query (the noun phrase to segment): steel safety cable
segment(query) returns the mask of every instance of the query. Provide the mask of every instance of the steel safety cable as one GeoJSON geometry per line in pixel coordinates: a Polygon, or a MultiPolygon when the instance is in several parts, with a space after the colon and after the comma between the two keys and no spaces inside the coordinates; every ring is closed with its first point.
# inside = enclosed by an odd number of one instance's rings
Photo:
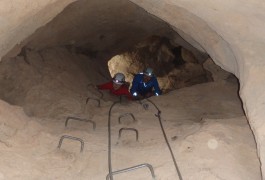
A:
{"type": "Polygon", "coordinates": [[[109,110],[108,119],[108,162],[109,172],[109,176],[110,180],[113,180],[112,170],[111,155],[111,112],[113,107],[118,103],[120,103],[120,101],[115,101],[117,102],[114,102],[111,106],[109,110]]]}
{"type": "Polygon", "coordinates": [[[164,137],[165,140],[171,155],[173,161],[177,172],[179,177],[179,180],[183,180],[181,173],[179,169],[174,155],[172,149],[170,145],[166,134],[161,120],[161,112],[159,108],[158,108],[154,102],[149,99],[145,99],[152,104],[153,104],[153,105],[157,110],[158,111],[156,115],[155,113],[155,115],[159,120],[160,125],[163,133],[164,137]]]}

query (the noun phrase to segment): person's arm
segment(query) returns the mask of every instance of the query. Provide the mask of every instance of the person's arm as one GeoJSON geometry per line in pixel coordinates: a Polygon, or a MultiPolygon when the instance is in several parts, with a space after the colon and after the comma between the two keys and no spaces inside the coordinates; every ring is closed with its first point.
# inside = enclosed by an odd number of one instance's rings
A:
{"type": "Polygon", "coordinates": [[[100,85],[97,85],[97,88],[101,90],[110,89],[112,88],[112,82],[108,82],[100,85]]]}
{"type": "Polygon", "coordinates": [[[161,95],[162,92],[161,91],[158,83],[157,78],[154,77],[153,81],[154,93],[155,96],[161,95]]]}

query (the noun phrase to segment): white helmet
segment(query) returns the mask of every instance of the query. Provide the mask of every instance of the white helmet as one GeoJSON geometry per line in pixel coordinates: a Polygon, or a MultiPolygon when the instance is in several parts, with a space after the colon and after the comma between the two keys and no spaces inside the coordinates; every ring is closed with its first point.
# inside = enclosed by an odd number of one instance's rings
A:
{"type": "Polygon", "coordinates": [[[116,85],[117,84],[121,85],[125,83],[125,78],[124,74],[120,73],[116,73],[114,76],[113,81],[116,85]]]}
{"type": "Polygon", "coordinates": [[[144,72],[145,75],[151,77],[153,76],[153,69],[151,68],[146,68],[146,70],[144,72]]]}

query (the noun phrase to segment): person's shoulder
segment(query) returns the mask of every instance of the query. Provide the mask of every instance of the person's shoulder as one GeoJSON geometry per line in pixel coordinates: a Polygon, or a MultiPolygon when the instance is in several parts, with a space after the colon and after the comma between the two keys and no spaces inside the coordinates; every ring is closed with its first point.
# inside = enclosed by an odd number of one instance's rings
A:
{"type": "Polygon", "coordinates": [[[143,73],[139,73],[134,76],[136,77],[142,77],[143,75],[143,73]]]}

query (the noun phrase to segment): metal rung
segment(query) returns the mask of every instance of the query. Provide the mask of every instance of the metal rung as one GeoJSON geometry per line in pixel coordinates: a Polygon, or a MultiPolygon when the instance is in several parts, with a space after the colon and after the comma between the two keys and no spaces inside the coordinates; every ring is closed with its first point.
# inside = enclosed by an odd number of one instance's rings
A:
{"type": "Polygon", "coordinates": [[[63,135],[60,139],[58,146],[59,150],[62,144],[62,142],[65,138],[78,141],[82,144],[81,145],[80,152],[83,152],[84,146],[84,141],[81,139],[76,137],[65,135],[63,135]]]}
{"type": "Polygon", "coordinates": [[[118,119],[120,125],[121,122],[121,118],[128,116],[131,116],[134,122],[136,121],[136,120],[133,114],[131,113],[127,113],[120,115],[118,119]]]}
{"type": "Polygon", "coordinates": [[[90,86],[97,90],[97,91],[100,95],[99,99],[100,98],[104,97],[103,96],[103,93],[97,88],[95,88],[95,85],[91,83],[87,85],[87,87],[91,87],[90,86]]]}
{"type": "Polygon", "coordinates": [[[123,169],[112,172],[111,175],[109,174],[107,175],[106,180],[109,180],[110,176],[111,176],[118,174],[127,172],[135,170],[146,167],[149,168],[150,171],[152,176],[153,180],[155,180],[155,176],[154,171],[152,165],[145,163],[146,164],[142,164],[135,166],[123,169]]]}
{"type": "Polygon", "coordinates": [[[134,131],[136,134],[136,141],[138,141],[139,134],[137,129],[133,128],[121,128],[119,131],[119,139],[121,136],[122,131],[126,130],[130,131],[134,131]]]}
{"type": "Polygon", "coordinates": [[[149,104],[147,103],[142,103],[142,107],[146,110],[148,110],[149,106],[149,104]]]}
{"type": "Polygon", "coordinates": [[[98,102],[98,107],[100,107],[100,99],[88,97],[86,100],[86,104],[87,104],[89,100],[94,100],[98,102]]]}
{"type": "Polygon", "coordinates": [[[139,104],[143,106],[142,107],[146,110],[148,110],[149,106],[149,104],[148,103],[144,103],[140,100],[139,99],[139,104]]]}
{"type": "Polygon", "coordinates": [[[93,127],[93,129],[94,131],[96,127],[96,123],[93,121],[88,119],[84,119],[76,117],[67,117],[67,118],[65,122],[65,127],[67,127],[68,123],[68,121],[72,119],[73,120],[81,121],[85,122],[92,123],[93,127]]]}

